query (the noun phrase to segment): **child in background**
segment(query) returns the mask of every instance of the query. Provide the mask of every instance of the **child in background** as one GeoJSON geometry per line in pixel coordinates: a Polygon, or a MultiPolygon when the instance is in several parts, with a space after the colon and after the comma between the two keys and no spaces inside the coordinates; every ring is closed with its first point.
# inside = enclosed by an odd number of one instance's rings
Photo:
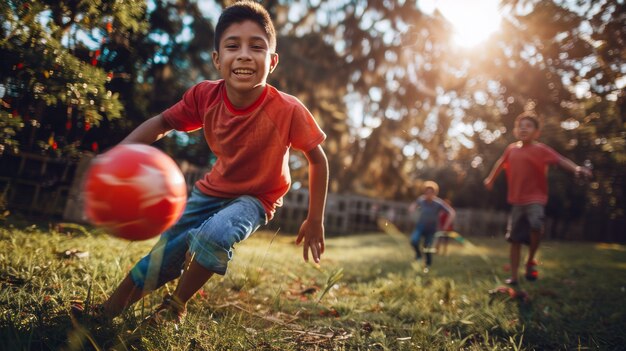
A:
{"type": "Polygon", "coordinates": [[[592,177],[592,173],[588,168],[579,166],[544,144],[536,141],[540,134],[540,125],[538,117],[534,113],[526,112],[521,114],[516,118],[513,132],[518,141],[509,145],[495,164],[492,170],[484,182],[487,189],[491,190],[496,178],[502,170],[506,170],[506,176],[508,184],[508,201],[512,206],[506,235],[506,239],[511,243],[510,252],[510,259],[511,277],[506,280],[507,284],[514,285],[518,284],[518,271],[521,253],[521,245],[525,244],[529,246],[525,275],[527,280],[533,281],[538,278],[535,257],[544,228],[544,210],[548,197],[547,172],[549,165],[557,165],[571,172],[576,176],[592,177]]]}
{"type": "MultiPolygon", "coordinates": [[[[271,218],[290,187],[289,149],[301,150],[309,161],[309,212],[299,231],[296,243],[303,243],[303,259],[308,262],[310,252],[314,261],[319,262],[324,249],[324,231],[323,220],[328,178],[327,159],[320,144],[326,137],[306,107],[296,98],[279,91],[265,82],[277,65],[276,36],[269,14],[261,5],[252,1],[240,1],[223,10],[215,29],[215,50],[212,55],[213,63],[223,79],[216,81],[203,81],[190,88],[180,101],[162,113],[144,122],[127,136],[121,143],[153,143],[173,130],[192,131],[202,128],[207,143],[218,158],[212,170],[196,182],[180,220],[163,234],[151,252],[139,261],[104,304],[93,306],[92,315],[111,319],[140,299],[168,282],[180,277],[173,293],[167,295],[148,319],[150,323],[181,322],[186,313],[186,302],[215,274],[224,275],[233,253],[233,246],[246,238],[271,218]]],[[[73,306],[73,311],[80,311],[82,306],[73,306]]]]}
{"type": "Polygon", "coordinates": [[[411,237],[411,244],[415,251],[417,260],[421,260],[421,241],[423,241],[423,245],[426,258],[424,272],[428,273],[432,263],[433,239],[438,227],[439,212],[444,211],[450,214],[443,226],[448,228],[453,221],[456,214],[454,209],[437,196],[439,189],[438,184],[433,181],[426,181],[424,184],[424,194],[419,197],[409,208],[409,212],[413,212],[419,207],[420,211],[416,226],[411,237]]]}

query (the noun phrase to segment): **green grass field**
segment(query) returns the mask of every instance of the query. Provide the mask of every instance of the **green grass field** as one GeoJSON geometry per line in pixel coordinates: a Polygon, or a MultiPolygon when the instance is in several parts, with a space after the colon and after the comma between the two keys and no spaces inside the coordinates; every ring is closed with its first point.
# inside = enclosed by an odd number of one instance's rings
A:
{"type": "Polygon", "coordinates": [[[406,237],[381,233],[330,238],[320,267],[302,262],[301,248],[294,246],[294,236],[261,231],[237,247],[227,275],[211,279],[189,304],[187,318],[178,330],[170,326],[131,333],[159,301],[169,285],[147,297],[109,324],[73,321],[67,312],[70,299],[88,299],[101,302],[123,277],[135,261],[148,251],[154,241],[128,243],[90,229],[49,226],[16,227],[1,222],[0,237],[0,350],[383,350],[624,350],[626,343],[626,247],[606,244],[545,242],[540,250],[540,280],[533,283],[523,281],[519,287],[529,294],[528,302],[488,291],[501,285],[507,275],[508,247],[502,238],[473,238],[466,244],[450,243],[448,256],[435,256],[433,269],[426,275],[415,261],[406,237]]]}

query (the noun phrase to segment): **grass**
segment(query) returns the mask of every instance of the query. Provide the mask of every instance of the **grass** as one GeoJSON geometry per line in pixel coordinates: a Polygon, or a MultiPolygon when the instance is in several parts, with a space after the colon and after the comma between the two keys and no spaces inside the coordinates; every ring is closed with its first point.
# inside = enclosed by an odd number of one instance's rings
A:
{"type": "MultiPolygon", "coordinates": [[[[527,302],[501,294],[489,295],[489,291],[500,285],[507,276],[503,269],[507,262],[508,247],[502,238],[474,238],[466,245],[451,243],[448,256],[435,256],[433,269],[426,275],[415,261],[407,238],[378,233],[330,238],[320,267],[302,262],[301,248],[294,246],[294,236],[261,231],[238,246],[227,275],[211,279],[189,304],[187,318],[177,331],[172,326],[129,334],[159,302],[164,291],[159,291],[145,298],[110,324],[72,321],[67,312],[69,300],[76,299],[104,300],[140,256],[146,253],[154,242],[125,242],[91,229],[78,226],[14,226],[5,222],[0,230],[0,350],[393,350],[620,350],[626,343],[626,247],[617,245],[583,243],[545,242],[540,250],[540,280],[534,283],[522,282],[520,286],[531,297],[527,302]]],[[[171,283],[161,290],[174,289],[171,283]]]]}

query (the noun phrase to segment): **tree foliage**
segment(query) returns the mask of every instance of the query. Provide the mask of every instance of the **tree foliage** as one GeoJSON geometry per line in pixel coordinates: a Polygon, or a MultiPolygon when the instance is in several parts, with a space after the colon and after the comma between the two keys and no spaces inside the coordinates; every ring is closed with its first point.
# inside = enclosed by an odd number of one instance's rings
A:
{"type": "Polygon", "coordinates": [[[0,29],[0,82],[3,91],[0,124],[2,131],[0,147],[16,152],[19,144],[22,149],[53,150],[57,155],[64,151],[70,153],[79,146],[92,126],[97,126],[105,119],[112,120],[121,117],[122,109],[119,94],[109,89],[108,84],[115,74],[98,66],[99,56],[106,52],[106,44],[110,35],[119,34],[125,36],[143,31],[146,27],[142,20],[145,4],[141,1],[42,1],[10,0],[0,4],[0,15],[3,25],[0,29]],[[98,49],[90,50],[75,37],[81,33],[91,40],[101,39],[102,43],[98,49]]]}

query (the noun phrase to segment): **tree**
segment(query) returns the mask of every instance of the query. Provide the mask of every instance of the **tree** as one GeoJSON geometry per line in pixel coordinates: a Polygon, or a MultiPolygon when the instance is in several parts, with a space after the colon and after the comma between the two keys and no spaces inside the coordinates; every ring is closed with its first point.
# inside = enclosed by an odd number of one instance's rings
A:
{"type": "Polygon", "coordinates": [[[106,49],[106,44],[114,36],[141,32],[146,28],[143,19],[145,5],[143,1],[50,1],[9,0],[0,4],[0,18],[4,24],[0,29],[0,56],[2,60],[0,67],[0,83],[3,88],[0,122],[3,132],[0,148],[15,152],[19,149],[35,151],[72,154],[81,148],[92,148],[97,149],[98,145],[83,145],[82,140],[93,126],[98,126],[103,120],[113,120],[121,116],[122,106],[118,95],[109,89],[109,83],[115,76],[116,72],[107,71],[98,66],[100,57],[106,49]],[[94,50],[89,49],[78,36],[84,36],[85,40],[95,40],[94,50]]]}
{"type": "MultiPolygon", "coordinates": [[[[485,104],[477,104],[468,111],[469,123],[482,123],[485,127],[474,135],[475,149],[488,166],[495,161],[494,149],[501,150],[513,138],[510,132],[516,115],[525,109],[533,109],[545,120],[541,139],[577,163],[594,167],[594,180],[589,184],[575,185],[569,178],[557,173],[550,177],[551,194],[548,209],[550,215],[568,222],[577,219],[586,211],[590,229],[587,235],[592,235],[601,227],[608,228],[601,233],[617,233],[624,228],[624,183],[626,175],[623,171],[626,156],[623,107],[624,103],[623,79],[626,66],[617,56],[624,53],[626,30],[623,25],[625,5],[618,1],[579,1],[574,4],[548,1],[504,1],[511,10],[511,15],[500,34],[483,53],[474,57],[477,63],[472,75],[479,78],[483,86],[468,87],[468,92],[481,91],[487,96],[485,104]],[[489,83],[497,88],[488,89],[489,83]]],[[[615,241],[616,234],[606,238],[615,241]]]]}
{"type": "Polygon", "coordinates": [[[355,192],[376,196],[391,197],[406,196],[407,190],[412,188],[417,164],[434,164],[442,159],[438,152],[426,153],[427,149],[438,150],[443,134],[431,132],[439,122],[446,128],[446,116],[435,114],[434,121],[430,121],[435,103],[437,89],[452,90],[457,83],[451,80],[444,63],[449,49],[445,40],[449,32],[441,16],[431,17],[424,15],[414,3],[354,1],[312,4],[301,1],[305,8],[299,13],[290,12],[286,5],[274,10],[277,27],[283,28],[279,42],[279,51],[284,58],[278,68],[273,83],[301,98],[314,114],[319,117],[328,137],[325,146],[328,150],[332,175],[331,190],[337,192],[355,192]],[[423,151],[421,161],[415,160],[416,149],[423,151]]]}

